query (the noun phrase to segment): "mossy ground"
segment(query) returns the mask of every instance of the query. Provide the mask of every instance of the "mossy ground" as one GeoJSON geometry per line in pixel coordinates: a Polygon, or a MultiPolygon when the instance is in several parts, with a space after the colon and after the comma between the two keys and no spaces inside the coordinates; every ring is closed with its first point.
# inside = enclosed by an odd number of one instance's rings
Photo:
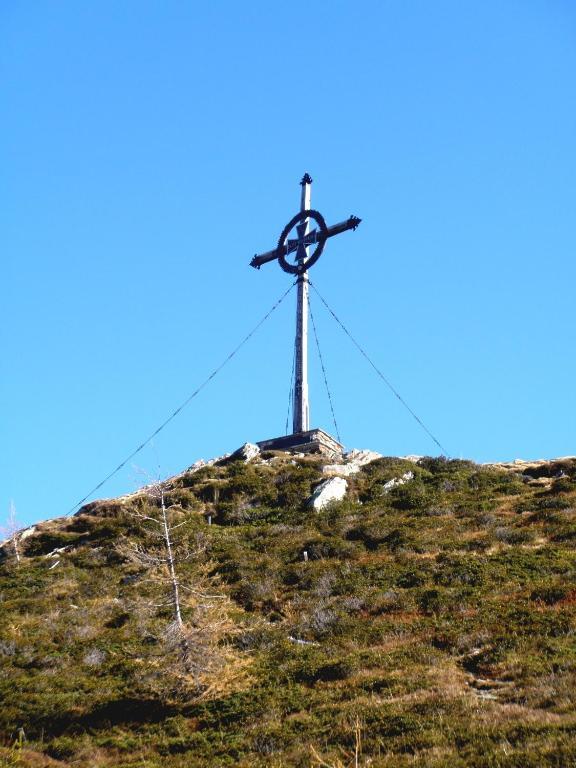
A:
{"type": "Polygon", "coordinates": [[[133,552],[162,553],[150,530],[131,514],[152,504],[145,494],[88,505],[77,517],[53,521],[21,544],[25,554],[19,565],[8,555],[0,567],[0,765],[153,767],[354,765],[387,766],[529,768],[576,766],[576,462],[568,461],[522,477],[519,472],[477,466],[470,462],[424,459],[416,465],[394,458],[377,460],[349,479],[348,498],[316,513],[303,502],[321,478],[321,459],[277,456],[269,463],[226,462],[175,478],[168,491],[179,524],[180,578],[184,586],[184,619],[197,630],[198,652],[210,664],[192,680],[166,636],[171,617],[166,586],[133,552]],[[384,494],[383,484],[411,469],[415,479],[384,494]],[[201,632],[214,627],[212,643],[201,632]]]}

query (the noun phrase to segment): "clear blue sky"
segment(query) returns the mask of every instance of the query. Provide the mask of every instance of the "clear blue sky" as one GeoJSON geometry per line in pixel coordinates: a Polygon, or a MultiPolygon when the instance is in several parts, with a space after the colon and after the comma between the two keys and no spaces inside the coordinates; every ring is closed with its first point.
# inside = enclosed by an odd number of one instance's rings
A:
{"type": "MultiPolygon", "coordinates": [[[[13,498],[22,523],[64,514],[186,398],[287,288],[290,280],[275,263],[255,272],[248,265],[253,254],[273,247],[284,224],[299,209],[299,179],[306,170],[313,176],[312,202],[331,223],[355,213],[364,220],[359,230],[331,240],[310,277],[392,382],[452,455],[483,461],[576,454],[575,337],[576,7],[572,0],[295,2],[59,1],[0,4],[0,244],[2,271],[2,440],[0,518],[13,498]]],[[[284,432],[290,375],[295,299],[293,293],[230,365],[133,462],[167,476],[193,463],[284,432]]],[[[343,440],[347,447],[368,447],[389,455],[439,452],[317,304],[315,312],[343,440]]],[[[312,423],[333,430],[316,358],[311,359],[312,423]]],[[[130,465],[101,490],[100,497],[133,490],[139,479],[130,465]]]]}

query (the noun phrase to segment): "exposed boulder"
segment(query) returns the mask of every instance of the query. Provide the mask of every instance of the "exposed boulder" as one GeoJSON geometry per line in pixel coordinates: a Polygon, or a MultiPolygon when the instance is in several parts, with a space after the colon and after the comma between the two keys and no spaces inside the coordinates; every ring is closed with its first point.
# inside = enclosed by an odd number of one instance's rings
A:
{"type": "Polygon", "coordinates": [[[515,472],[520,472],[533,478],[557,478],[567,474],[570,475],[574,469],[576,464],[576,456],[566,456],[548,460],[541,459],[527,461],[520,458],[510,462],[492,462],[484,464],[483,466],[509,470],[515,472]]]}
{"type": "Polygon", "coordinates": [[[406,461],[409,461],[415,464],[419,464],[420,460],[424,458],[422,455],[417,455],[412,454],[400,457],[398,457],[406,461]]]}
{"type": "Polygon", "coordinates": [[[198,471],[204,467],[209,466],[213,463],[215,463],[215,460],[207,461],[203,459],[198,459],[200,460],[195,461],[191,466],[187,468],[186,473],[193,473],[198,471]]]}
{"type": "Polygon", "coordinates": [[[383,456],[375,451],[354,449],[344,455],[343,463],[325,465],[322,470],[324,474],[347,476],[357,473],[364,466],[383,456]]]}
{"type": "Polygon", "coordinates": [[[18,535],[19,540],[22,541],[26,539],[35,534],[37,529],[35,525],[25,529],[21,532],[18,535]]]}
{"type": "Polygon", "coordinates": [[[231,456],[227,453],[222,455],[208,460],[200,459],[196,461],[182,473],[179,474],[169,479],[176,479],[182,476],[182,474],[188,474],[196,472],[205,467],[213,466],[214,465],[223,462],[231,456]]]}
{"type": "Polygon", "coordinates": [[[317,510],[321,510],[331,502],[340,500],[345,496],[347,489],[347,481],[341,477],[333,477],[324,481],[317,486],[312,495],[308,500],[307,504],[317,510]]]}
{"type": "Polygon", "coordinates": [[[247,462],[251,460],[260,455],[260,449],[257,445],[247,442],[234,452],[229,457],[231,461],[241,459],[247,462]]]}
{"type": "Polygon", "coordinates": [[[412,471],[408,471],[401,476],[397,478],[393,478],[387,482],[382,486],[382,492],[387,493],[395,487],[400,486],[408,482],[414,478],[414,474],[412,471]]]}
{"type": "Polygon", "coordinates": [[[206,462],[203,466],[214,464],[217,466],[225,466],[232,462],[239,461],[243,461],[246,463],[261,455],[260,446],[247,442],[232,453],[224,456],[214,461],[206,462]]]}

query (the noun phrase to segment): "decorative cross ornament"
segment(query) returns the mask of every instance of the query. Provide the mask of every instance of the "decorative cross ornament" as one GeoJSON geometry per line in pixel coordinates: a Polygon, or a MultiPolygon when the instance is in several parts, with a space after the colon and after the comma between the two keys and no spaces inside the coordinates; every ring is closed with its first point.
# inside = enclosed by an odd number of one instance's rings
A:
{"type": "Polygon", "coordinates": [[[319,258],[323,250],[327,234],[327,228],[323,217],[319,212],[312,210],[304,210],[295,215],[286,226],[280,236],[276,251],[280,265],[284,271],[294,274],[301,274],[309,269],[319,258]],[[286,257],[296,250],[296,263],[294,264],[288,262],[286,257]],[[319,230],[308,231],[310,219],[318,224],[319,230]],[[297,239],[288,239],[289,234],[296,225],[297,239]],[[317,244],[312,254],[308,256],[308,247],[313,244],[317,244]]]}
{"type": "Polygon", "coordinates": [[[321,213],[310,208],[310,195],[312,179],[306,172],[301,181],[301,209],[287,224],[281,232],[276,248],[260,255],[255,255],[249,264],[258,269],[264,264],[277,259],[281,267],[284,271],[298,276],[297,315],[295,354],[295,376],[293,396],[293,434],[309,431],[309,412],[307,362],[308,330],[308,294],[309,286],[307,272],[318,260],[322,254],[327,239],[344,231],[356,229],[362,220],[352,215],[346,220],[328,227],[321,213]],[[315,223],[318,228],[310,229],[311,222],[315,223]],[[296,237],[289,238],[295,228],[296,237]],[[294,262],[287,258],[294,253],[294,262]],[[311,254],[311,246],[315,246],[311,254]]]}
{"type": "Polygon", "coordinates": [[[360,218],[351,215],[347,220],[328,227],[321,213],[309,208],[311,177],[306,173],[300,182],[303,188],[302,197],[306,197],[307,206],[301,209],[288,223],[282,231],[276,248],[260,255],[255,255],[250,263],[254,267],[258,269],[265,263],[278,259],[283,270],[290,273],[301,275],[317,262],[322,254],[326,240],[331,237],[351,229],[355,230],[361,222],[360,218]],[[287,261],[286,257],[296,250],[296,264],[287,261]],[[309,231],[309,220],[314,220],[319,228],[309,231]],[[294,240],[288,237],[295,226],[297,236],[294,240]],[[317,244],[312,254],[308,256],[308,247],[313,244],[317,244]]]}

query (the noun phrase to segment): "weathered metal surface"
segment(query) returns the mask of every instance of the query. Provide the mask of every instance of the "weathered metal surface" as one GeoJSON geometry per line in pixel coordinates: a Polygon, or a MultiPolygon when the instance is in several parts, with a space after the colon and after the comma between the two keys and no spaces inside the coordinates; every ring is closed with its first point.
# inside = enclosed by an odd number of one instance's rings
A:
{"type": "MultiPolygon", "coordinates": [[[[299,270],[297,293],[296,336],[295,355],[295,376],[293,396],[293,433],[305,432],[309,430],[310,412],[309,407],[308,372],[308,314],[309,288],[307,271],[303,268],[309,257],[309,247],[304,245],[304,239],[308,233],[309,219],[305,218],[299,226],[298,231],[300,243],[297,253],[297,262],[299,270]]],[[[312,179],[306,173],[302,180],[301,203],[301,214],[305,214],[310,207],[312,179]]],[[[324,245],[319,244],[316,248],[320,248],[324,245]]]]}
{"type": "Polygon", "coordinates": [[[301,193],[300,210],[288,223],[282,231],[276,249],[253,257],[250,265],[258,269],[264,264],[277,259],[283,270],[297,276],[297,299],[294,383],[292,402],[293,410],[293,431],[295,435],[309,432],[310,416],[308,386],[308,309],[309,295],[308,269],[316,263],[323,251],[327,239],[348,230],[355,230],[362,220],[353,215],[346,220],[328,227],[322,215],[310,207],[312,178],[306,173],[300,183],[302,188],[301,193]],[[295,227],[297,235],[296,239],[288,237],[295,227]],[[290,262],[287,258],[291,254],[295,254],[295,262],[290,262]],[[318,228],[310,229],[311,222],[315,223],[318,228]]]}
{"type": "Polygon", "coordinates": [[[326,239],[324,235],[327,229],[323,216],[318,212],[308,208],[303,209],[290,220],[282,232],[279,239],[278,248],[280,266],[286,272],[293,274],[302,274],[315,264],[322,253],[326,239]],[[298,239],[288,240],[288,235],[295,226],[298,234],[298,239]],[[291,263],[286,259],[286,255],[296,251],[296,263],[291,263]],[[320,230],[309,230],[311,220],[316,221],[320,230]],[[310,256],[309,248],[312,243],[317,245],[310,256]]]}
{"type": "MultiPolygon", "coordinates": [[[[355,216],[351,216],[347,219],[334,225],[328,226],[324,235],[318,230],[312,230],[306,237],[308,246],[317,242],[322,236],[324,241],[336,235],[349,230],[354,230],[358,227],[362,220],[355,216]]],[[[283,246],[253,257],[250,263],[251,266],[258,269],[264,264],[273,261],[281,256],[285,256],[297,249],[299,242],[298,238],[288,239],[283,246]]]]}

